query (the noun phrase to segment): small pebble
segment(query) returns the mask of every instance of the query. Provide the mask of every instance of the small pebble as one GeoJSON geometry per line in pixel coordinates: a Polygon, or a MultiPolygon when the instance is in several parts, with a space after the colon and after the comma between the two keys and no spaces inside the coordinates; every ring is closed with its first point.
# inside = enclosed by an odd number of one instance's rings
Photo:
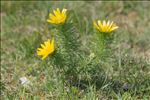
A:
{"type": "Polygon", "coordinates": [[[20,80],[21,84],[24,85],[29,84],[31,82],[25,77],[21,77],[20,80]]]}

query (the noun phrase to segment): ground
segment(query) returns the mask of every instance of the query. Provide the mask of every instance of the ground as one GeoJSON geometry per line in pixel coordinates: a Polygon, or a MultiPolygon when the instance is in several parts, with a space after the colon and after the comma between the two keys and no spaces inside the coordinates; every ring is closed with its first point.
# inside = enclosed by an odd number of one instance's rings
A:
{"type": "Polygon", "coordinates": [[[1,85],[1,96],[2,100],[69,100],[109,100],[113,99],[124,100],[150,100],[150,33],[150,13],[148,13],[150,10],[150,2],[148,1],[106,1],[38,1],[1,1],[1,10],[0,14],[1,18],[1,85]],[[111,48],[112,53],[101,66],[104,74],[100,76],[101,81],[94,84],[88,84],[86,88],[82,88],[74,86],[68,86],[64,85],[64,81],[60,77],[61,75],[56,72],[55,68],[51,66],[51,64],[44,61],[40,59],[40,57],[36,55],[36,50],[40,43],[36,39],[38,32],[44,36],[47,32],[47,24],[46,20],[49,12],[57,8],[67,8],[70,13],[71,19],[76,25],[76,28],[80,37],[81,45],[82,43],[81,49],[85,49],[84,53],[94,51],[95,47],[90,48],[93,43],[93,26],[92,22],[96,19],[107,20],[111,20],[115,22],[120,28],[113,34],[115,34],[113,42],[111,44],[111,48]],[[21,77],[26,77],[30,84],[26,86],[22,85],[20,81],[21,77]]]}

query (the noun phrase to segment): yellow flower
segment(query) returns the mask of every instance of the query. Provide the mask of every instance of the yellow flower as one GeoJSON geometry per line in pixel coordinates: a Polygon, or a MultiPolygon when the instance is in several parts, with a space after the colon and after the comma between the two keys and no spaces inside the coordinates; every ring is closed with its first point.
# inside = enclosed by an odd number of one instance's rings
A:
{"type": "Polygon", "coordinates": [[[109,33],[117,29],[118,27],[115,23],[114,24],[112,20],[112,22],[108,21],[106,23],[105,19],[102,23],[99,19],[96,24],[95,20],[93,23],[95,28],[101,32],[108,33],[109,33]]]}
{"type": "Polygon", "coordinates": [[[54,37],[51,41],[51,43],[49,38],[46,42],[43,43],[45,44],[41,44],[41,48],[38,48],[37,53],[37,55],[43,56],[42,59],[45,59],[48,55],[53,53],[55,49],[54,46],[54,37]]]}
{"type": "Polygon", "coordinates": [[[58,10],[53,10],[54,14],[50,13],[49,14],[49,19],[48,17],[47,22],[51,23],[52,24],[61,24],[65,22],[67,15],[66,17],[66,13],[67,9],[63,9],[61,13],[59,8],[56,9],[58,10]]]}

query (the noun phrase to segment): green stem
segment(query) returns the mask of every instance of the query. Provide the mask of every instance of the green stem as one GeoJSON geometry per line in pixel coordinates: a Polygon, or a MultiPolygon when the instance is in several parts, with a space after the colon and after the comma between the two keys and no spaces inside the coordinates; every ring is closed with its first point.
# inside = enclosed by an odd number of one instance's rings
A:
{"type": "Polygon", "coordinates": [[[99,52],[98,52],[100,57],[103,58],[104,58],[105,54],[106,46],[104,33],[97,33],[98,39],[99,39],[98,42],[99,52]]]}

